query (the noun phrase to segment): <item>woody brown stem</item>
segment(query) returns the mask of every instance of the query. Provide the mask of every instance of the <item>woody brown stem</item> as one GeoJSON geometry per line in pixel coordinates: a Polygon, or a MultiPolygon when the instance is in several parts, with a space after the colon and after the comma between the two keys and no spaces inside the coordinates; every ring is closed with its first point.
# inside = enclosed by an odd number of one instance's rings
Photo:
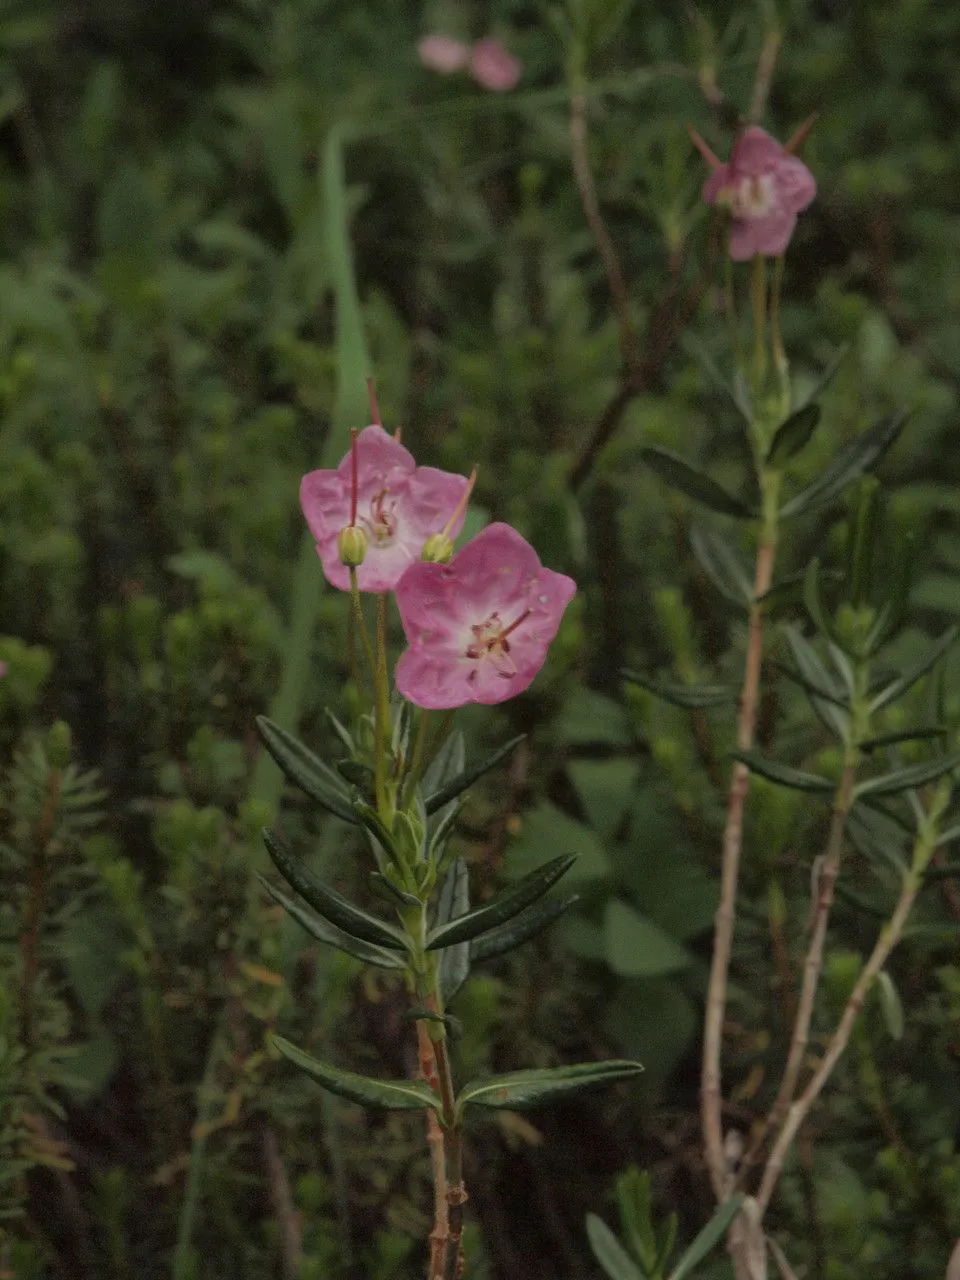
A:
{"type": "Polygon", "coordinates": [[[786,1064],[777,1095],[768,1117],[752,1141],[743,1161],[742,1175],[752,1166],[768,1132],[777,1131],[784,1118],[795,1093],[808,1043],[816,993],[822,969],[826,935],[842,853],[843,836],[853,799],[853,792],[859,754],[853,746],[847,751],[841,778],[836,791],[828,839],[815,890],[812,937],[804,964],[802,985],[786,1064]]]}
{"type": "MultiPolygon", "coordinates": [[[[738,760],[734,765],[729,789],[722,849],[720,898],[715,920],[714,944],[706,1006],[701,1081],[701,1118],[706,1160],[714,1192],[720,1204],[729,1197],[731,1186],[723,1145],[721,1065],[723,1030],[734,926],[745,805],[749,787],[749,769],[738,760]]],[[[759,601],[771,586],[776,549],[776,484],[769,485],[767,508],[756,557],[753,603],[750,608],[746,661],[737,725],[737,748],[742,753],[753,746],[758,707],[764,630],[763,606],[759,601]]]]}

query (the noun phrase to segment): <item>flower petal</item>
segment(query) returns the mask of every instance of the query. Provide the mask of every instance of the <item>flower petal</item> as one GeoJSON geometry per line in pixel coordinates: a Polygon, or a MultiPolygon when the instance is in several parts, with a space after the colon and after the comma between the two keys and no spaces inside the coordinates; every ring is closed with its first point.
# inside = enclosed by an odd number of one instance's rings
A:
{"type": "Polygon", "coordinates": [[[441,74],[450,74],[466,66],[470,57],[470,48],[460,41],[442,34],[430,34],[421,39],[417,46],[418,57],[423,66],[441,74]]]}

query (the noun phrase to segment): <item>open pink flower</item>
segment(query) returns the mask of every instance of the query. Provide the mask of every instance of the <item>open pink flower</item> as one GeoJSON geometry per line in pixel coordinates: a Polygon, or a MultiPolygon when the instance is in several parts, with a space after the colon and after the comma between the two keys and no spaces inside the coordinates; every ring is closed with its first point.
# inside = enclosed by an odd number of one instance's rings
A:
{"type": "Polygon", "coordinates": [[[423,66],[441,74],[450,74],[464,68],[470,59],[470,47],[451,37],[440,34],[430,34],[421,39],[417,46],[418,57],[423,66]]]}
{"type": "Polygon", "coordinates": [[[396,586],[396,597],[409,648],[400,656],[395,673],[396,687],[407,700],[426,709],[450,709],[474,702],[493,705],[525,691],[541,667],[565,609],[577,589],[575,583],[565,575],[543,568],[533,548],[509,525],[494,522],[459,551],[448,564],[418,563],[409,568],[396,586]]]}
{"type": "MultiPolygon", "coordinates": [[[[417,467],[411,454],[379,425],[369,425],[357,436],[356,445],[358,477],[356,523],[368,536],[366,555],[357,570],[358,588],[363,591],[379,592],[393,590],[405,569],[418,560],[426,539],[446,528],[469,484],[465,477],[428,467],[417,467]]],[[[338,534],[351,522],[352,452],[348,452],[336,470],[316,470],[304,476],[300,488],[301,507],[317,546],[327,580],[334,586],[347,591],[350,584],[349,569],[339,561],[338,534]]],[[[448,533],[454,538],[463,524],[463,511],[458,513],[448,533]]]]}
{"type": "Polygon", "coordinates": [[[730,255],[734,261],[744,261],[759,255],[774,257],[784,253],[794,231],[797,215],[811,203],[816,193],[815,179],[808,168],[761,128],[754,126],[745,130],[735,144],[728,164],[721,164],[708,151],[703,152],[716,167],[702,190],[706,203],[728,205],[732,215],[730,255]]]}
{"type": "Polygon", "coordinates": [[[521,77],[523,66],[519,59],[510,53],[500,41],[494,38],[486,38],[475,43],[469,53],[469,68],[471,76],[483,88],[497,92],[509,91],[515,87],[521,77]]]}

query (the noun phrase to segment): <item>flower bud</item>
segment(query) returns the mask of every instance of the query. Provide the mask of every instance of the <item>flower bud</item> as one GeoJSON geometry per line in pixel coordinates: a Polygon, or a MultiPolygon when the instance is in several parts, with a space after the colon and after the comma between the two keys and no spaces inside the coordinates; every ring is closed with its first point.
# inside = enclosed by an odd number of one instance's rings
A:
{"type": "Polygon", "coordinates": [[[421,553],[421,562],[445,564],[452,558],[454,547],[453,542],[445,533],[433,534],[426,540],[421,553]]]}
{"type": "Polygon", "coordinates": [[[337,541],[338,551],[340,563],[349,568],[359,567],[365,559],[368,542],[367,535],[361,526],[353,524],[346,526],[340,530],[337,541]]]}

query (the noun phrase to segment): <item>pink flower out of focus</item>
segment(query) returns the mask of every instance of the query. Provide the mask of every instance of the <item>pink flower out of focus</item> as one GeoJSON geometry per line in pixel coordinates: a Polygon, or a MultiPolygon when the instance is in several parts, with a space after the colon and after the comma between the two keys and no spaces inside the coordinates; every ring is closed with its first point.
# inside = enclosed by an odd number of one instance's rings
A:
{"type": "Polygon", "coordinates": [[[808,168],[761,128],[754,126],[744,131],[735,144],[728,163],[718,165],[704,186],[703,197],[708,204],[727,205],[732,213],[730,256],[734,261],[745,261],[759,255],[775,257],[784,253],[794,231],[797,215],[811,203],[816,193],[815,179],[808,168]]]}
{"type": "Polygon", "coordinates": [[[522,73],[522,62],[512,55],[499,40],[491,38],[478,41],[471,49],[469,55],[469,72],[478,85],[490,91],[503,92],[513,89],[519,81],[522,73]]]}
{"type": "Polygon", "coordinates": [[[532,547],[509,525],[494,522],[459,551],[448,564],[418,563],[409,568],[396,586],[396,597],[409,648],[400,656],[395,673],[396,686],[405,699],[425,709],[451,709],[473,702],[493,705],[513,697],[527,689],[542,666],[565,609],[577,589],[571,578],[543,567],[532,547]]]}
{"type": "Polygon", "coordinates": [[[441,74],[451,74],[465,67],[470,59],[470,47],[451,37],[439,34],[430,34],[419,41],[417,48],[418,56],[423,66],[441,74]]]}
{"type": "MultiPolygon", "coordinates": [[[[369,425],[356,439],[358,478],[357,524],[367,533],[368,545],[363,563],[356,569],[359,590],[374,592],[392,591],[407,568],[418,560],[427,538],[441,531],[453,515],[469,483],[465,477],[428,467],[417,467],[411,454],[379,425],[369,425]]],[[[301,507],[314,538],[327,580],[335,587],[348,591],[350,583],[349,569],[339,561],[338,535],[351,519],[352,454],[349,450],[336,470],[316,470],[303,477],[300,488],[301,507]]],[[[464,523],[461,511],[448,532],[454,538],[464,523]]]]}

